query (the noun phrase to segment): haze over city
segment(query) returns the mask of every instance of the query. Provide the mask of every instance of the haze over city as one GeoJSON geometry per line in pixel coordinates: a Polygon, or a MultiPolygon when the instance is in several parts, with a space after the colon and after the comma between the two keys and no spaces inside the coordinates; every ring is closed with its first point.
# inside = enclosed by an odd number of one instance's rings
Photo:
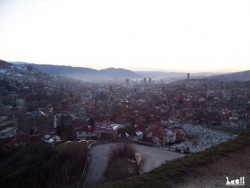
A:
{"type": "Polygon", "coordinates": [[[7,61],[20,61],[32,63],[65,65],[87,67],[99,69],[108,67],[125,68],[133,70],[152,70],[194,72],[230,72],[250,70],[250,2],[245,0],[240,1],[232,0],[224,1],[220,0],[208,1],[200,1],[196,0],[186,1],[182,0],[176,1],[151,1],[147,0],[125,1],[106,0],[86,1],[46,0],[40,1],[34,0],[18,1],[1,0],[0,5],[0,58],[7,61]]]}

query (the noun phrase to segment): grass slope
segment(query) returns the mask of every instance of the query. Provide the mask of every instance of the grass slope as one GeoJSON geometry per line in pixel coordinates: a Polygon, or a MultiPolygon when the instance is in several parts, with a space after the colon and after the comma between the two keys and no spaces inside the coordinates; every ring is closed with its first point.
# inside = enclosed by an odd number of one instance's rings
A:
{"type": "Polygon", "coordinates": [[[189,156],[186,156],[182,158],[167,162],[163,165],[161,167],[157,168],[150,172],[142,175],[136,176],[122,180],[104,184],[101,184],[96,187],[101,188],[135,188],[148,187],[152,188],[167,187],[167,182],[170,180],[176,179],[184,175],[189,172],[192,168],[197,167],[204,166],[217,160],[218,158],[226,156],[230,153],[238,150],[250,145],[250,132],[244,133],[238,136],[236,139],[228,141],[219,145],[212,147],[202,152],[196,153],[189,156]]]}

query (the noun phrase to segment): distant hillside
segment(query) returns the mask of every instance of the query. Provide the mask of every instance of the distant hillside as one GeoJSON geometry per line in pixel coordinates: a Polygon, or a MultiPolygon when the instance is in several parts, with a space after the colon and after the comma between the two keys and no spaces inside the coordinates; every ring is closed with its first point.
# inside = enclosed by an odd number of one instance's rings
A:
{"type": "Polygon", "coordinates": [[[126,78],[137,78],[139,77],[135,72],[125,69],[118,68],[120,69],[112,68],[106,68],[108,69],[103,69],[98,71],[98,74],[105,76],[111,77],[126,78]]]}
{"type": "Polygon", "coordinates": [[[0,69],[7,69],[11,68],[11,65],[13,65],[5,61],[1,60],[0,61],[0,69]]]}
{"type": "MultiPolygon", "coordinates": [[[[141,77],[150,77],[156,79],[165,79],[162,81],[169,82],[170,82],[187,78],[187,73],[179,72],[170,72],[152,71],[137,71],[136,73],[141,77]]],[[[208,76],[215,75],[215,73],[207,72],[203,72],[201,73],[191,73],[190,76],[192,78],[198,79],[199,78],[204,78],[208,76]]]]}
{"type": "Polygon", "coordinates": [[[152,71],[138,71],[136,72],[140,77],[144,77],[159,78],[168,78],[170,77],[175,78],[186,77],[187,73],[170,72],[152,71]]]}
{"type": "Polygon", "coordinates": [[[33,67],[29,65],[17,66],[19,65],[12,64],[2,60],[0,60],[0,78],[11,80],[23,81],[26,80],[32,81],[36,81],[37,79],[46,78],[49,76],[37,70],[33,67]]]}
{"type": "Polygon", "coordinates": [[[132,71],[126,69],[106,68],[108,69],[97,70],[89,68],[79,67],[66,66],[58,65],[47,65],[37,64],[21,63],[15,62],[15,64],[21,67],[24,66],[29,65],[42,72],[45,73],[52,75],[57,75],[66,77],[71,78],[79,79],[92,82],[99,81],[110,80],[115,79],[138,78],[138,75],[132,71]]]}
{"type": "Polygon", "coordinates": [[[249,81],[250,79],[250,70],[246,70],[248,71],[236,72],[234,73],[224,74],[211,76],[208,78],[213,79],[218,79],[222,81],[249,81]]]}
{"type": "MultiPolygon", "coordinates": [[[[88,68],[57,65],[51,65],[35,64],[20,62],[12,62],[16,65],[20,67],[24,67],[28,65],[32,66],[35,69],[41,72],[51,75],[56,75],[71,78],[83,80],[87,82],[99,82],[117,80],[121,81],[127,78],[132,79],[141,79],[145,77],[148,78],[150,77],[155,80],[162,81],[166,83],[175,82],[173,81],[179,80],[186,79],[187,73],[177,72],[150,71],[132,71],[127,69],[115,68],[110,68],[99,70],[88,68]]],[[[215,75],[215,73],[203,72],[205,73],[191,73],[190,76],[191,79],[197,79],[204,78],[217,79],[225,81],[236,80],[242,80],[240,81],[250,80],[250,70],[247,71],[228,74],[215,75]]]]}
{"type": "Polygon", "coordinates": [[[66,66],[51,65],[47,65],[31,64],[31,66],[32,66],[38,70],[45,73],[53,75],[58,75],[63,76],[73,74],[77,74],[75,75],[82,74],[95,74],[96,72],[96,70],[94,69],[78,67],[66,66]]]}
{"type": "MultiPolygon", "coordinates": [[[[60,76],[53,76],[49,74],[43,73],[35,68],[29,64],[23,64],[21,65],[9,63],[5,61],[1,60],[0,61],[0,86],[1,92],[3,89],[3,92],[7,92],[14,91],[12,92],[20,91],[20,93],[25,92],[35,92],[41,90],[46,91],[51,94],[51,90],[47,89],[50,88],[61,89],[66,87],[64,83],[67,82],[66,86],[72,83],[74,84],[78,82],[74,79],[60,76]]],[[[82,82],[80,83],[85,84],[89,85],[90,84],[86,82],[82,82]]],[[[24,96],[23,93],[21,97],[24,96]]]]}

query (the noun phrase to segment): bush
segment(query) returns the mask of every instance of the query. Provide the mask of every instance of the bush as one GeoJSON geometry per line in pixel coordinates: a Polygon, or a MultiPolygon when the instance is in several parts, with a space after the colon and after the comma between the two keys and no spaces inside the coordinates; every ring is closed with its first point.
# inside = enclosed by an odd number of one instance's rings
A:
{"type": "Polygon", "coordinates": [[[107,180],[111,180],[111,181],[120,179],[134,175],[138,174],[138,167],[136,163],[135,154],[136,152],[132,145],[128,143],[119,143],[112,147],[111,148],[109,155],[108,167],[104,173],[104,177],[105,176],[107,180]]]}
{"type": "Polygon", "coordinates": [[[124,158],[128,159],[135,160],[135,152],[136,152],[134,148],[133,148],[131,144],[127,143],[119,143],[117,144],[115,145],[117,146],[113,146],[112,145],[111,150],[109,154],[109,162],[112,162],[118,159],[124,158]]]}

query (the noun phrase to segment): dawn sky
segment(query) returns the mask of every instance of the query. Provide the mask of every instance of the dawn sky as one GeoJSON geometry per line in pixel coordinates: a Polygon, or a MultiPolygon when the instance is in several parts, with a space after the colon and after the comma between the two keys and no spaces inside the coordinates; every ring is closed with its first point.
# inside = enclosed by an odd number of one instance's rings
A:
{"type": "Polygon", "coordinates": [[[43,64],[53,64],[89,67],[98,69],[111,67],[128,68],[132,70],[164,70],[188,72],[230,72],[246,70],[250,70],[250,0],[244,0],[128,0],[124,1],[114,0],[8,0],[0,0],[0,59],[11,61],[20,61],[43,64]]]}

